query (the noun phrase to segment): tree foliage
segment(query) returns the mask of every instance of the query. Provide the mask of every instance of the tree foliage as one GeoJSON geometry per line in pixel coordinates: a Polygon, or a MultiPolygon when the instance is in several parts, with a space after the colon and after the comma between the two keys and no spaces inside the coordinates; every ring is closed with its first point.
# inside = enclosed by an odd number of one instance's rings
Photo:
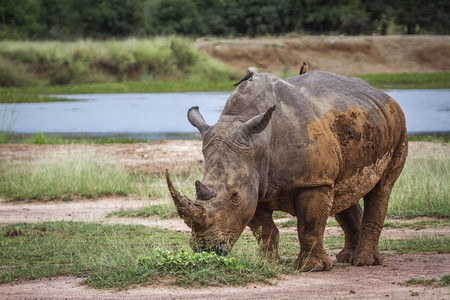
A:
{"type": "Polygon", "coordinates": [[[377,0],[252,0],[13,0],[0,0],[0,39],[55,39],[64,40],[90,37],[101,38],[171,34],[191,36],[254,36],[283,34],[296,31],[314,34],[329,33],[354,35],[359,34],[385,33],[388,25],[396,25],[403,29],[405,33],[425,33],[448,34],[450,30],[450,2],[445,0],[377,0]]]}

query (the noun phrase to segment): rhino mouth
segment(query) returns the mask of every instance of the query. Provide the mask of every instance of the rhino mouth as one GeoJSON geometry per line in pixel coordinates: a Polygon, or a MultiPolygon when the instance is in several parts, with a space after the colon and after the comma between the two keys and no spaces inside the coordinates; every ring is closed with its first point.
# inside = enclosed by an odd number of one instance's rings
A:
{"type": "Polygon", "coordinates": [[[192,244],[191,245],[192,250],[195,252],[214,252],[218,255],[225,256],[229,253],[229,249],[226,242],[222,241],[218,243],[204,242],[196,242],[192,244]]]}

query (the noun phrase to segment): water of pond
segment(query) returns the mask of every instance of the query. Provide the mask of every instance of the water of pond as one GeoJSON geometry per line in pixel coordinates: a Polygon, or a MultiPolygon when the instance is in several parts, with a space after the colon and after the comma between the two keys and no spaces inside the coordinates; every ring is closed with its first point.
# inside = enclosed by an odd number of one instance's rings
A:
{"type": "MultiPolygon", "coordinates": [[[[79,134],[97,136],[108,136],[127,135],[142,139],[187,138],[197,138],[196,131],[187,120],[186,113],[191,106],[198,105],[207,122],[212,125],[217,121],[230,92],[195,92],[191,93],[153,93],[65,95],[63,97],[82,100],[77,101],[42,103],[0,104],[0,130],[9,130],[15,133],[34,133],[38,131],[48,133],[79,134]]],[[[404,111],[407,122],[407,129],[410,134],[425,132],[450,132],[450,88],[441,90],[391,90],[386,92],[399,102],[404,111]]]]}

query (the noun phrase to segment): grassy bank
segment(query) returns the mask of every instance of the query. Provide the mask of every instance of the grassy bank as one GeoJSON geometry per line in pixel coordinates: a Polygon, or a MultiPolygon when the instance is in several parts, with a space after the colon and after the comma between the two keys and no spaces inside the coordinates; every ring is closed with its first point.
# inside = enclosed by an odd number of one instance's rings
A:
{"type": "Polygon", "coordinates": [[[200,78],[207,78],[213,81],[221,81],[229,79],[229,72],[223,64],[196,50],[192,40],[178,37],[159,37],[150,39],[133,39],[97,41],[91,40],[81,40],[74,42],[63,42],[55,41],[33,42],[0,41],[0,86],[43,86],[52,85],[101,83],[108,82],[168,80],[182,80],[200,78]]]}
{"type": "MultiPolygon", "coordinates": [[[[197,91],[201,92],[214,91],[230,91],[235,88],[231,85],[236,81],[225,77],[221,80],[213,80],[215,77],[203,76],[187,79],[183,79],[175,81],[171,80],[148,80],[125,82],[92,83],[78,84],[56,85],[46,85],[26,87],[6,87],[0,88],[0,103],[44,102],[59,101],[64,101],[64,98],[56,98],[48,95],[66,94],[109,93],[172,92],[184,92],[197,91]]],[[[383,89],[399,89],[403,88],[414,89],[450,88],[450,72],[443,72],[439,73],[388,74],[358,75],[354,76],[364,79],[376,87],[383,89]]],[[[229,75],[235,79],[240,75],[229,75]]]]}

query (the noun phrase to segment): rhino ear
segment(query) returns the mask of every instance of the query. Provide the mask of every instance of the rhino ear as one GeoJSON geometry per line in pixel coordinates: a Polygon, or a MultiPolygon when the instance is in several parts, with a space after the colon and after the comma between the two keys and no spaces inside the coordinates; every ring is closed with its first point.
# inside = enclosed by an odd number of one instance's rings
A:
{"type": "Polygon", "coordinates": [[[276,105],[275,105],[271,107],[265,112],[252,118],[243,124],[241,128],[242,128],[243,132],[248,136],[262,132],[267,126],[268,125],[271,118],[272,114],[276,107],[276,105]]]}
{"type": "Polygon", "coordinates": [[[189,122],[200,131],[200,132],[203,136],[203,132],[207,130],[210,127],[205,121],[199,110],[199,106],[194,106],[189,109],[187,115],[189,122]]]}

